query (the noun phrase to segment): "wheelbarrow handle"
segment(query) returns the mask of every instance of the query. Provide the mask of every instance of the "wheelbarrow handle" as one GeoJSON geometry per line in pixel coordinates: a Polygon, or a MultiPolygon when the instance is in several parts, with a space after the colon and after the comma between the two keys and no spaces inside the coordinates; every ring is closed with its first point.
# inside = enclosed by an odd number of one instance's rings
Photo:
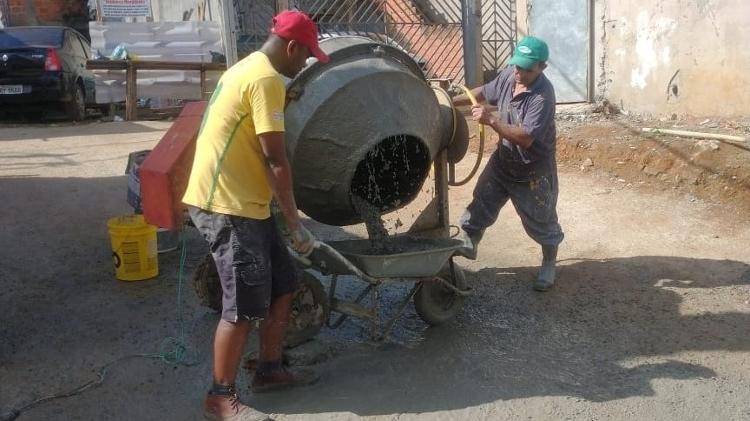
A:
{"type": "MultiPolygon", "coordinates": [[[[316,240],[311,251],[317,249],[322,251],[331,258],[344,265],[351,274],[371,283],[378,283],[378,280],[366,274],[334,248],[322,241],[316,240]]],[[[326,269],[317,267],[309,257],[309,253],[306,255],[301,255],[297,253],[292,249],[288,247],[291,254],[300,264],[307,268],[312,268],[323,271],[326,269]]]]}
{"type": "Polygon", "coordinates": [[[304,255],[298,253],[287,244],[287,248],[290,254],[301,264],[306,267],[312,267],[313,265],[311,260],[307,257],[311,253],[313,249],[319,248],[321,243],[317,240],[315,240],[313,246],[308,254],[304,255]]]}

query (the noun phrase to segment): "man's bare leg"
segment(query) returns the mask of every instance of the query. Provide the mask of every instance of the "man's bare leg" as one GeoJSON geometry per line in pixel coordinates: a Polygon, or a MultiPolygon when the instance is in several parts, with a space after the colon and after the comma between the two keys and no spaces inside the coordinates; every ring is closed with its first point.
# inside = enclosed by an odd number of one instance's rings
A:
{"type": "Polygon", "coordinates": [[[234,385],[240,362],[248,336],[251,330],[251,324],[247,319],[233,323],[223,320],[219,321],[216,331],[214,341],[214,383],[222,385],[234,385]]]}
{"type": "Polygon", "coordinates": [[[218,421],[228,419],[248,421],[260,421],[269,420],[268,416],[241,403],[235,389],[235,382],[241,359],[251,328],[251,323],[245,320],[234,323],[220,320],[217,327],[214,340],[214,384],[206,399],[205,406],[205,415],[206,419],[218,421]]]}
{"type": "Polygon", "coordinates": [[[293,294],[290,293],[273,299],[269,311],[268,317],[261,322],[259,332],[260,342],[259,359],[260,363],[281,361],[282,357],[283,340],[285,335],[291,312],[291,305],[293,294]]]}
{"type": "Polygon", "coordinates": [[[255,393],[259,393],[294,386],[300,386],[312,384],[318,380],[317,374],[310,370],[304,370],[290,371],[283,366],[282,361],[283,342],[291,312],[292,293],[275,298],[272,302],[268,318],[261,322],[259,334],[260,340],[259,364],[252,382],[252,389],[255,393]]]}

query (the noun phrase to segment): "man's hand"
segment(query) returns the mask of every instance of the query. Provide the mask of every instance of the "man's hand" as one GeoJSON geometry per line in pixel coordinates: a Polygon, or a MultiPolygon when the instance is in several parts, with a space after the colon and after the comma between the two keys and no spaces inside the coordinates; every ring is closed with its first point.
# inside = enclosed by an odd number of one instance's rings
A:
{"type": "Polygon", "coordinates": [[[289,238],[291,248],[300,255],[307,256],[313,249],[316,240],[312,233],[301,224],[297,228],[290,233],[289,238]]]}
{"type": "MultiPolygon", "coordinates": [[[[472,103],[468,96],[464,92],[452,97],[453,106],[460,106],[471,105],[472,103]]],[[[479,86],[474,88],[470,91],[476,100],[481,103],[485,100],[483,90],[483,86],[479,86]]],[[[458,86],[454,86],[454,88],[459,90],[463,87],[458,86]]]]}
{"type": "Polygon", "coordinates": [[[473,120],[478,122],[483,125],[494,126],[496,121],[495,117],[490,110],[486,107],[482,105],[477,105],[472,107],[472,112],[473,120]]]}

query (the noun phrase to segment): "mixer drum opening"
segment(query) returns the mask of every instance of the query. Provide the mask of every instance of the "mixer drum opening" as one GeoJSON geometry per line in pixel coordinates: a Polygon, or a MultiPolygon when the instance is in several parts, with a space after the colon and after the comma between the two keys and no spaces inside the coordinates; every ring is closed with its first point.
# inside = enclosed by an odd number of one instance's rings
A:
{"type": "Polygon", "coordinates": [[[406,135],[396,135],[384,139],[367,152],[364,159],[358,163],[351,185],[351,194],[362,198],[383,212],[394,210],[411,202],[419,193],[428,174],[431,162],[429,150],[422,140],[414,136],[406,135]]]}

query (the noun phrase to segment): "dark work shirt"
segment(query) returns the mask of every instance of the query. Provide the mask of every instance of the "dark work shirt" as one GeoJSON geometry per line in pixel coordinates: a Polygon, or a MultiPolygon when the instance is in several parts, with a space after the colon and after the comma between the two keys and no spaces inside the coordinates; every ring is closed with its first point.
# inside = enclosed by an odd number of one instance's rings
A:
{"type": "Polygon", "coordinates": [[[513,98],[513,92],[515,87],[514,66],[508,66],[492,81],[483,86],[483,94],[489,104],[498,106],[498,113],[502,123],[521,127],[535,140],[527,150],[504,139],[499,151],[504,160],[511,160],[516,162],[515,167],[523,171],[525,167],[537,169],[556,169],[555,160],[556,145],[555,108],[556,101],[554,89],[550,81],[542,73],[537,79],[526,91],[513,98]]]}

